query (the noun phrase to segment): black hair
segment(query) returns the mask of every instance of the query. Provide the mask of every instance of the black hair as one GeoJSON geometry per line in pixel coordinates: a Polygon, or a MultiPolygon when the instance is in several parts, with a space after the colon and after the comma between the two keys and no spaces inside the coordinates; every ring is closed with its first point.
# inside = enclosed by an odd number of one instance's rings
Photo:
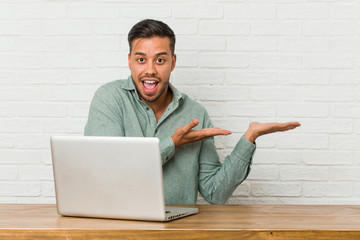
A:
{"type": "Polygon", "coordinates": [[[170,49],[173,56],[175,49],[175,35],[172,29],[166,24],[160,21],[151,19],[146,19],[139,22],[132,27],[128,35],[128,41],[130,50],[130,54],[131,54],[132,48],[132,44],[135,39],[142,38],[151,38],[156,36],[159,37],[168,37],[170,40],[170,49]]]}

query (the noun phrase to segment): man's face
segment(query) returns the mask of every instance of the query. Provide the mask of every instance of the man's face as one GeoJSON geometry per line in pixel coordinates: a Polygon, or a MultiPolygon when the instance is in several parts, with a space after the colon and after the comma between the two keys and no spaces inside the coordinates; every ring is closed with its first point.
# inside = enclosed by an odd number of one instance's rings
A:
{"type": "Polygon", "coordinates": [[[132,44],[132,50],[128,57],[128,62],[133,80],[141,100],[148,102],[156,102],[161,97],[167,93],[170,75],[175,66],[176,60],[176,55],[171,55],[170,44],[170,39],[167,37],[153,37],[151,38],[139,38],[134,40],[132,44]]]}

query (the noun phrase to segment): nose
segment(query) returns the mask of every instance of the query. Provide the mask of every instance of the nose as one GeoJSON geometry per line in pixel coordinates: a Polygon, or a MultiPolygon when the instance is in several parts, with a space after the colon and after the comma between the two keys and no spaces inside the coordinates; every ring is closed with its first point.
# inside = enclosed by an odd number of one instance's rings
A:
{"type": "Polygon", "coordinates": [[[156,75],[157,71],[156,73],[156,67],[154,63],[152,62],[154,61],[148,61],[146,67],[146,74],[151,75],[156,75]]]}

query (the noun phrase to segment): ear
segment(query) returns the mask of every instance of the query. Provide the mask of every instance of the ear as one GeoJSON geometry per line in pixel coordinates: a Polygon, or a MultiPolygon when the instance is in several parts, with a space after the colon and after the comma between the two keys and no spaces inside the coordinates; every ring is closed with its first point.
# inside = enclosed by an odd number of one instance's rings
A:
{"type": "Polygon", "coordinates": [[[131,60],[130,62],[131,58],[131,54],[129,52],[128,57],[128,66],[131,71],[131,60]]]}
{"type": "Polygon", "coordinates": [[[176,62],[177,57],[175,53],[172,57],[172,62],[171,71],[173,71],[175,67],[176,63],[176,62]]]}

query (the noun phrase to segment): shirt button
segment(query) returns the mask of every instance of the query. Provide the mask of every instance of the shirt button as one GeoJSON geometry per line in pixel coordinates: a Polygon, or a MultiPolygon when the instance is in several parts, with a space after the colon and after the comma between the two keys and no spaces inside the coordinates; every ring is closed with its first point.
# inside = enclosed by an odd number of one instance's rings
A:
{"type": "Polygon", "coordinates": [[[146,107],[147,112],[149,109],[149,107],[146,107]]]}

